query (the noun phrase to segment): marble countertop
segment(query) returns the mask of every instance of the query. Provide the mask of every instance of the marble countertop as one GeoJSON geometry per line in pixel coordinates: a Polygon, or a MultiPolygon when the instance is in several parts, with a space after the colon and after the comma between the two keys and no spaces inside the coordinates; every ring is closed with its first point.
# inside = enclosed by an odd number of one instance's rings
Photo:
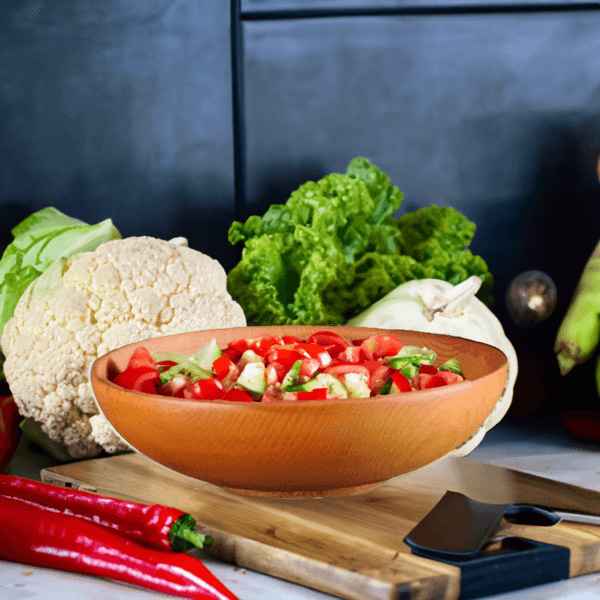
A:
{"type": "MultiPolygon", "coordinates": [[[[468,456],[488,463],[532,473],[548,478],[600,491],[600,445],[587,443],[570,436],[556,419],[523,422],[509,417],[488,433],[482,444],[468,456]]],[[[39,568],[0,560],[0,599],[47,600],[149,600],[171,597],[98,578],[39,568]]],[[[261,574],[220,562],[206,555],[203,560],[209,569],[233,592],[243,600],[333,600],[332,596],[261,574]]],[[[498,596],[489,597],[483,600],[543,600],[560,599],[587,600],[600,597],[600,574],[594,574],[498,596]]],[[[8,473],[39,480],[41,469],[57,464],[45,454],[33,452],[30,444],[23,439],[15,456],[7,468],[8,473]]]]}

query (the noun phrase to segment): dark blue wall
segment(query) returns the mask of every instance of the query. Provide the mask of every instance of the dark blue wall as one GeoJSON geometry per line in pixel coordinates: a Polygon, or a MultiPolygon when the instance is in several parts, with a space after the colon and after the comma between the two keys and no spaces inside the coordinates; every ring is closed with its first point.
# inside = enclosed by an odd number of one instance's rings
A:
{"type": "Polygon", "coordinates": [[[108,0],[101,2],[55,0],[51,2],[13,1],[0,3],[0,206],[3,218],[1,242],[6,244],[9,228],[30,212],[49,204],[91,223],[110,216],[124,235],[187,236],[194,246],[225,262],[231,254],[223,242],[235,208],[233,178],[231,67],[229,29],[230,9],[226,2],[194,1],[144,1],[108,0]]]}

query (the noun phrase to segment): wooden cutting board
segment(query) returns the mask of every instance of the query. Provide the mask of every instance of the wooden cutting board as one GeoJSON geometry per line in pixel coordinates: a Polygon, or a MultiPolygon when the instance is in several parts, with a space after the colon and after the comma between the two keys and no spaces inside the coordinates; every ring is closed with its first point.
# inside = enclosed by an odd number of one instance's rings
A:
{"type": "Polygon", "coordinates": [[[127,454],[67,464],[42,470],[42,481],[124,499],[169,505],[190,513],[196,520],[200,529],[214,538],[211,554],[228,562],[350,600],[431,600],[475,597],[500,592],[488,582],[490,573],[501,571],[514,582],[505,591],[600,571],[600,527],[562,522],[551,527],[513,525],[502,521],[495,535],[504,541],[492,541],[471,566],[449,564],[413,555],[403,539],[442,497],[447,490],[462,492],[479,501],[497,503],[532,503],[600,514],[600,493],[479,462],[469,458],[445,459],[420,471],[394,479],[368,491],[346,496],[304,499],[276,499],[240,495],[172,472],[137,454],[127,454]],[[508,543],[516,537],[543,543],[544,552],[508,543]],[[563,570],[547,561],[556,560],[555,549],[562,551],[558,560],[567,560],[563,570]]]}

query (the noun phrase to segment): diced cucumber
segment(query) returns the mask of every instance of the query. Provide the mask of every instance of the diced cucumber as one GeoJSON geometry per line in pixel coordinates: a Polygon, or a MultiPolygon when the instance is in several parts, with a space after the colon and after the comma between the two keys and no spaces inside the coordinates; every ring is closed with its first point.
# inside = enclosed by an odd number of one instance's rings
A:
{"type": "Polygon", "coordinates": [[[311,391],[315,389],[326,387],[329,394],[344,398],[348,397],[349,393],[345,385],[336,377],[330,374],[323,373],[319,373],[315,378],[303,384],[289,388],[285,391],[295,392],[300,391],[311,391]]]}
{"type": "Polygon", "coordinates": [[[187,358],[163,372],[159,375],[160,383],[163,385],[169,381],[175,376],[179,374],[182,374],[190,378],[195,381],[202,379],[207,379],[212,377],[212,373],[204,369],[187,358]]]}
{"type": "Polygon", "coordinates": [[[416,346],[405,346],[398,354],[387,359],[392,368],[399,370],[410,364],[416,365],[425,364],[433,365],[437,355],[434,351],[424,347],[420,348],[416,346]]]}
{"type": "Polygon", "coordinates": [[[463,377],[463,372],[460,363],[457,358],[451,358],[438,367],[438,371],[449,371],[459,375],[463,377]]]}
{"type": "MultiPolygon", "coordinates": [[[[296,386],[301,368],[302,360],[296,360],[291,367],[288,372],[284,377],[282,381],[282,389],[286,391],[293,391],[289,388],[296,386]]],[[[306,389],[301,391],[307,391],[306,389]]],[[[295,391],[300,391],[298,390],[292,390],[295,391]]]]}
{"type": "Polygon", "coordinates": [[[371,393],[370,389],[367,382],[367,377],[361,373],[347,373],[344,377],[344,384],[348,391],[350,397],[359,398],[369,398],[371,393]]]}
{"type": "Polygon", "coordinates": [[[236,383],[241,387],[250,392],[261,394],[266,390],[267,384],[265,374],[265,366],[262,362],[252,362],[247,364],[242,371],[239,376],[236,383]]]}
{"type": "Polygon", "coordinates": [[[252,350],[246,350],[242,355],[237,363],[238,368],[241,370],[245,368],[248,364],[253,363],[262,363],[263,361],[262,357],[261,357],[252,350]]]}
{"type": "Polygon", "coordinates": [[[190,359],[202,368],[208,371],[212,370],[213,362],[223,354],[215,338],[213,338],[197,351],[190,359]]]}

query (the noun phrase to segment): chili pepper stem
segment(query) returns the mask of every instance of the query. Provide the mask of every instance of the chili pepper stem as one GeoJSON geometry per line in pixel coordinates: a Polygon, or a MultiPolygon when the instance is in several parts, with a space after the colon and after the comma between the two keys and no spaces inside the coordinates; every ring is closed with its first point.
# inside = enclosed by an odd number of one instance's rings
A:
{"type": "Polygon", "coordinates": [[[190,545],[205,549],[212,544],[212,537],[197,533],[194,529],[196,522],[190,514],[183,514],[171,527],[169,533],[169,539],[173,550],[179,552],[184,550],[190,545]]]}

